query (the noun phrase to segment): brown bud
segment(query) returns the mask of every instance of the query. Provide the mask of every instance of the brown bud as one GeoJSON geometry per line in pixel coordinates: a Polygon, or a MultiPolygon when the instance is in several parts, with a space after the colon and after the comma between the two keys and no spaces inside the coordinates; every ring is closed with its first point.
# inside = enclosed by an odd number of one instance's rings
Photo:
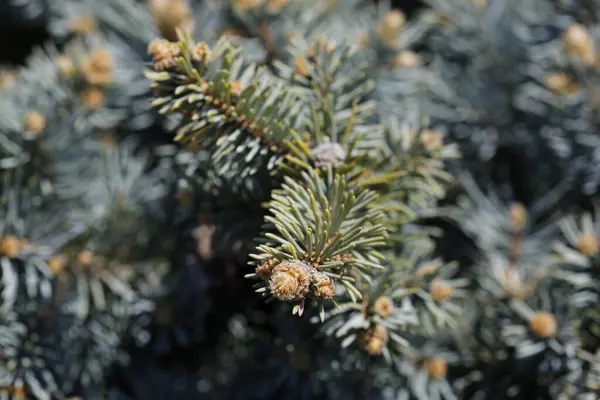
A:
{"type": "Polygon", "coordinates": [[[525,207],[522,203],[514,203],[511,207],[509,211],[509,219],[511,230],[514,232],[518,232],[522,231],[525,227],[527,223],[528,215],[527,211],[525,207]]]}
{"type": "Polygon", "coordinates": [[[72,18],[69,22],[69,28],[72,33],[79,35],[86,35],[96,30],[97,28],[97,24],[94,18],[90,16],[77,16],[72,18]]]}
{"type": "Polygon", "coordinates": [[[13,236],[6,236],[0,239],[0,255],[10,258],[16,258],[19,254],[22,248],[21,241],[17,238],[13,236]]]}
{"type": "Polygon", "coordinates": [[[258,7],[262,5],[265,1],[266,0],[233,0],[233,5],[237,8],[243,11],[247,11],[258,7]]]}
{"type": "Polygon", "coordinates": [[[149,11],[153,18],[156,26],[162,35],[169,40],[175,41],[178,39],[177,34],[177,29],[188,32],[192,31],[193,22],[192,17],[192,11],[189,4],[189,0],[148,0],[149,11]]]}
{"type": "Polygon", "coordinates": [[[364,333],[361,337],[360,343],[362,348],[372,355],[380,355],[383,349],[388,341],[388,333],[387,328],[382,325],[378,325],[374,328],[370,329],[364,333]]]}
{"type": "Polygon", "coordinates": [[[46,118],[42,114],[37,111],[30,111],[25,117],[24,121],[25,129],[33,133],[38,134],[42,133],[45,128],[46,124],[46,118]]]}
{"type": "Polygon", "coordinates": [[[90,109],[95,111],[100,109],[104,104],[104,94],[100,89],[92,87],[84,90],[81,94],[82,103],[90,109]]]}
{"type": "Polygon", "coordinates": [[[578,251],[587,257],[594,257],[598,252],[598,241],[595,233],[591,232],[582,232],[579,236],[577,246],[578,251]]]}
{"type": "Polygon", "coordinates": [[[439,380],[445,378],[447,374],[448,367],[446,361],[438,357],[434,357],[425,361],[424,365],[424,369],[427,371],[428,375],[431,380],[439,380]]]}
{"type": "Polygon", "coordinates": [[[434,301],[439,303],[445,300],[450,297],[453,293],[453,287],[445,281],[437,279],[434,279],[430,285],[430,293],[434,301]]]}
{"type": "Polygon", "coordinates": [[[291,0],[268,0],[266,8],[267,8],[267,12],[271,13],[272,14],[276,14],[280,12],[289,2],[291,0]]]}
{"type": "Polygon", "coordinates": [[[581,24],[575,23],[564,31],[562,37],[567,53],[579,58],[583,64],[589,66],[593,65],[596,59],[595,47],[593,39],[586,27],[581,24]]]}
{"type": "Polygon", "coordinates": [[[425,263],[418,268],[415,273],[416,276],[421,277],[422,277],[433,274],[438,270],[438,266],[434,263],[432,262],[428,262],[430,263],[425,263]]]}
{"type": "Polygon", "coordinates": [[[377,29],[377,33],[380,39],[386,44],[391,47],[396,47],[396,38],[405,23],[405,17],[403,13],[398,10],[391,10],[380,20],[377,29]]]}
{"type": "Polygon", "coordinates": [[[401,51],[395,58],[393,62],[393,66],[400,68],[414,68],[420,64],[420,59],[419,55],[412,51],[401,51]]]}
{"type": "Polygon", "coordinates": [[[90,54],[81,64],[80,68],[82,74],[88,83],[93,85],[104,86],[110,83],[112,80],[113,56],[107,49],[97,49],[90,54]]]}
{"type": "Polygon", "coordinates": [[[543,339],[550,338],[555,336],[557,332],[557,323],[556,318],[552,314],[545,312],[536,312],[529,322],[529,326],[532,333],[539,338],[543,339]]]}
{"type": "Polygon", "coordinates": [[[177,43],[170,42],[164,39],[155,39],[149,44],[148,49],[148,53],[153,56],[154,68],[158,71],[162,71],[174,67],[176,63],[174,58],[180,54],[180,49],[177,43]]]}
{"type": "Polygon", "coordinates": [[[76,70],[75,66],[73,62],[69,56],[62,54],[58,56],[57,61],[58,68],[61,74],[66,77],[71,78],[75,76],[76,70]]]}
{"type": "Polygon", "coordinates": [[[566,73],[562,72],[554,72],[548,74],[545,80],[545,84],[547,88],[558,94],[565,95],[575,93],[578,89],[577,85],[566,73]]]}
{"type": "Polygon", "coordinates": [[[194,57],[200,60],[205,60],[203,61],[208,62],[210,61],[212,56],[212,52],[210,48],[206,42],[199,42],[194,49],[193,54],[194,57]]]}
{"type": "Polygon", "coordinates": [[[231,83],[231,93],[232,95],[237,97],[240,96],[243,91],[243,88],[240,81],[234,81],[232,82],[231,83]]]}
{"type": "Polygon", "coordinates": [[[303,299],[307,294],[309,289],[311,270],[307,265],[299,261],[283,261],[275,266],[269,279],[269,287],[272,294],[281,301],[295,301],[303,299]]]}
{"type": "Polygon", "coordinates": [[[67,260],[65,256],[63,255],[57,255],[47,260],[47,264],[53,274],[57,274],[61,273],[66,265],[67,260]]]}
{"type": "Polygon", "coordinates": [[[383,318],[387,318],[393,311],[394,307],[393,301],[389,297],[385,296],[381,296],[377,298],[373,305],[374,312],[383,318]]]}
{"type": "Polygon", "coordinates": [[[312,277],[312,290],[315,297],[325,299],[330,299],[334,297],[335,293],[335,282],[328,276],[320,272],[315,272],[312,277]]]}
{"type": "Polygon", "coordinates": [[[422,131],[420,135],[420,141],[428,151],[435,151],[440,149],[443,145],[443,141],[442,136],[438,131],[434,130],[427,129],[422,131]]]}
{"type": "Polygon", "coordinates": [[[0,91],[4,90],[8,90],[13,87],[14,81],[14,74],[10,71],[4,70],[0,70],[0,91]]]}
{"type": "Polygon", "coordinates": [[[77,261],[80,265],[84,267],[88,267],[91,266],[94,260],[94,256],[92,252],[87,250],[80,252],[77,256],[77,261]]]}
{"type": "Polygon", "coordinates": [[[267,280],[271,277],[274,268],[278,263],[277,259],[272,258],[265,261],[255,269],[255,273],[262,279],[267,280]]]}
{"type": "Polygon", "coordinates": [[[295,60],[295,68],[296,74],[306,77],[310,74],[309,73],[307,63],[305,59],[301,57],[296,57],[295,60]]]}

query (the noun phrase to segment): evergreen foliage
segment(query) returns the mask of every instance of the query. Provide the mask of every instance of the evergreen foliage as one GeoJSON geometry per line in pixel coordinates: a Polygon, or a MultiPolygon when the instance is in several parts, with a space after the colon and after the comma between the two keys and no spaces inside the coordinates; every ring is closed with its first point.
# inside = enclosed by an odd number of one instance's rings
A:
{"type": "Polygon", "coordinates": [[[0,399],[68,400],[197,399],[596,399],[600,393],[600,221],[598,199],[600,21],[596,1],[498,0],[433,0],[410,17],[385,2],[359,0],[12,0],[0,4],[0,23],[33,26],[43,21],[49,40],[33,50],[24,65],[0,67],[0,399]]]}

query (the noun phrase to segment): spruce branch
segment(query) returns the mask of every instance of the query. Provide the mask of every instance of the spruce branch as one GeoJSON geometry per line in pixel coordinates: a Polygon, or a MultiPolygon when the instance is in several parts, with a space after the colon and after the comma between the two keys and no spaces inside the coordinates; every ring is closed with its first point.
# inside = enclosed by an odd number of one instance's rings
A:
{"type": "Polygon", "coordinates": [[[354,284],[357,280],[369,282],[374,271],[382,268],[381,263],[382,256],[376,249],[385,245],[386,230],[382,224],[383,214],[371,207],[378,194],[351,185],[344,175],[334,174],[331,169],[324,178],[313,170],[302,173],[302,180],[296,181],[289,177],[285,178],[282,189],[275,191],[269,206],[270,215],[264,219],[277,233],[265,233],[266,243],[257,247],[258,253],[251,255],[257,270],[248,277],[264,280],[258,286],[258,292],[287,301],[301,302],[296,311],[303,311],[304,300],[307,296],[316,300],[323,316],[323,306],[318,302],[322,299],[331,299],[336,295],[335,286],[340,285],[355,303],[362,297],[361,292],[354,284]]]}
{"type": "Polygon", "coordinates": [[[290,132],[302,120],[298,102],[295,96],[284,88],[282,83],[269,77],[265,69],[251,67],[243,68],[239,50],[234,49],[224,40],[220,41],[212,51],[204,42],[196,45],[189,39],[182,39],[178,45],[162,41],[156,41],[149,47],[155,59],[154,70],[147,73],[148,78],[154,81],[152,85],[157,97],[152,104],[162,113],[180,112],[183,116],[182,126],[178,130],[176,140],[211,151],[214,160],[219,162],[219,168],[230,170],[234,169],[242,178],[253,175],[258,171],[273,171],[287,152],[285,141],[291,137],[290,132]]]}

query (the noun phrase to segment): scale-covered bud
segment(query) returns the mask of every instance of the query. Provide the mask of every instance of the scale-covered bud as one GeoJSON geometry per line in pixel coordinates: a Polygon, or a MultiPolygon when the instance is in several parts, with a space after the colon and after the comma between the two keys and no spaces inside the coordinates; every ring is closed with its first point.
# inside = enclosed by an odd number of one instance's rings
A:
{"type": "Polygon", "coordinates": [[[582,232],[579,236],[577,246],[578,251],[587,257],[594,257],[598,252],[598,241],[596,235],[592,232],[582,232]]]}
{"type": "Polygon", "coordinates": [[[393,302],[389,297],[385,296],[381,296],[377,298],[373,305],[373,311],[377,314],[383,318],[387,318],[394,310],[394,306],[393,302]]]}
{"type": "Polygon", "coordinates": [[[550,338],[555,336],[557,332],[557,322],[555,316],[550,313],[546,312],[536,312],[529,322],[529,326],[532,333],[539,338],[543,339],[550,338]]]}
{"type": "Polygon", "coordinates": [[[437,357],[433,357],[425,361],[424,365],[424,369],[426,370],[428,375],[430,379],[435,380],[439,380],[445,378],[447,374],[448,368],[446,361],[441,358],[437,357]]]}
{"type": "Polygon", "coordinates": [[[272,273],[269,279],[269,289],[274,296],[280,300],[285,301],[297,301],[305,298],[309,291],[311,272],[310,267],[299,261],[284,261],[273,267],[272,273]]]}

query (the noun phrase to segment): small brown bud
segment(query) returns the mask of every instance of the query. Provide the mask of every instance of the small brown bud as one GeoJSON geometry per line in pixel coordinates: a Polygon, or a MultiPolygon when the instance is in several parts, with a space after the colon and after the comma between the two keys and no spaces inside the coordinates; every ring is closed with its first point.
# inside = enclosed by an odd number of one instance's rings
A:
{"type": "Polygon", "coordinates": [[[180,49],[177,43],[170,42],[164,39],[155,39],[149,44],[148,49],[148,53],[152,55],[154,63],[154,68],[158,71],[162,71],[171,68],[175,66],[175,61],[174,57],[178,56],[180,53],[180,49]]]}
{"type": "Polygon", "coordinates": [[[394,307],[393,301],[389,297],[385,296],[380,296],[382,297],[378,297],[374,303],[373,308],[374,312],[383,318],[387,318],[393,311],[394,307]]]}
{"type": "Polygon", "coordinates": [[[255,272],[261,279],[268,280],[271,276],[274,268],[278,263],[277,259],[272,258],[265,261],[255,269],[255,272]]]}
{"type": "Polygon", "coordinates": [[[378,325],[374,328],[370,329],[363,334],[360,341],[362,348],[372,355],[380,355],[383,349],[388,341],[388,333],[387,329],[382,325],[378,325]]]}
{"type": "Polygon", "coordinates": [[[418,277],[422,277],[433,274],[438,270],[438,266],[434,263],[432,262],[427,262],[429,263],[425,263],[418,268],[414,274],[418,277]]]}
{"type": "Polygon", "coordinates": [[[243,88],[240,81],[234,81],[232,82],[231,83],[231,91],[232,95],[237,97],[240,96],[243,91],[243,88]]]}
{"type": "Polygon", "coordinates": [[[439,303],[445,300],[450,297],[453,293],[453,287],[445,281],[437,279],[434,279],[430,285],[430,293],[434,301],[439,303]]]}
{"type": "Polygon", "coordinates": [[[84,90],[81,94],[82,103],[90,109],[96,111],[100,109],[104,104],[104,94],[100,89],[92,87],[84,90]]]}
{"type": "Polygon", "coordinates": [[[65,256],[63,255],[57,255],[47,260],[47,264],[53,274],[57,274],[61,273],[66,265],[67,260],[65,256]]]}
{"type": "Polygon", "coordinates": [[[276,14],[280,12],[289,2],[291,0],[268,0],[267,6],[266,7],[268,12],[272,14],[276,14]]]}
{"type": "Polygon", "coordinates": [[[581,24],[575,23],[564,31],[562,37],[567,53],[575,56],[580,59],[583,64],[589,66],[593,65],[596,59],[595,47],[593,39],[586,27],[581,24]]]}
{"type": "Polygon", "coordinates": [[[210,61],[212,56],[212,52],[210,48],[206,42],[199,42],[194,49],[193,53],[194,57],[200,60],[205,60],[203,61],[208,62],[210,61]]]}
{"type": "Polygon", "coordinates": [[[405,23],[405,16],[401,11],[397,10],[391,10],[380,20],[377,29],[377,33],[380,39],[387,45],[393,48],[396,46],[396,38],[405,23]]]}
{"type": "Polygon", "coordinates": [[[94,18],[90,16],[85,16],[77,16],[72,18],[69,22],[69,28],[72,33],[79,35],[86,35],[96,30],[97,28],[97,24],[94,18]]]}
{"type": "Polygon", "coordinates": [[[539,338],[543,339],[550,338],[555,336],[557,332],[557,323],[556,318],[552,314],[545,312],[536,312],[529,322],[529,326],[532,333],[539,338]]]}
{"type": "Polygon", "coordinates": [[[427,129],[422,131],[420,135],[420,140],[424,147],[429,151],[434,151],[438,150],[443,146],[443,142],[442,135],[438,131],[434,130],[427,129]]]}
{"type": "Polygon", "coordinates": [[[562,72],[554,72],[548,74],[545,80],[545,84],[547,88],[558,94],[565,95],[575,93],[577,90],[577,85],[566,73],[562,72]]]}
{"type": "Polygon", "coordinates": [[[598,254],[598,241],[595,233],[591,232],[582,232],[579,236],[577,246],[578,251],[587,257],[593,257],[598,254]]]}
{"type": "Polygon", "coordinates": [[[313,274],[312,281],[312,290],[315,297],[325,299],[330,299],[334,297],[335,293],[335,282],[328,276],[321,272],[317,272],[313,274]]]}
{"type": "Polygon", "coordinates": [[[509,211],[509,219],[511,230],[514,232],[518,232],[522,231],[525,227],[527,223],[528,215],[527,211],[525,207],[522,203],[514,203],[511,207],[509,211]]]}
{"type": "Polygon", "coordinates": [[[149,11],[153,18],[156,26],[162,35],[169,40],[174,41],[178,40],[177,33],[177,29],[181,29],[182,31],[191,32],[193,28],[192,11],[188,0],[148,0],[149,11]]]}
{"type": "Polygon", "coordinates": [[[91,266],[94,260],[94,256],[92,252],[87,250],[80,252],[77,256],[77,261],[80,265],[84,267],[88,267],[91,266]]]}
{"type": "Polygon", "coordinates": [[[75,66],[72,60],[66,55],[62,54],[58,56],[57,61],[58,68],[61,74],[66,77],[71,78],[75,76],[76,70],[75,66]]]}
{"type": "Polygon", "coordinates": [[[303,299],[307,294],[309,289],[311,270],[307,265],[299,261],[283,261],[275,266],[269,279],[269,287],[273,295],[280,300],[285,301],[295,301],[303,299]]]}
{"type": "Polygon", "coordinates": [[[13,236],[6,236],[0,239],[0,255],[10,258],[16,258],[19,254],[22,248],[21,241],[17,238],[13,236]]]}
{"type": "Polygon", "coordinates": [[[233,5],[237,8],[243,11],[247,11],[258,7],[262,5],[265,1],[266,0],[233,0],[233,5]]]}
{"type": "Polygon", "coordinates": [[[25,129],[33,133],[38,134],[42,133],[45,128],[46,124],[46,118],[42,114],[37,111],[30,111],[25,117],[24,121],[25,129]]]}
{"type": "Polygon", "coordinates": [[[447,374],[448,367],[446,361],[438,357],[434,357],[425,361],[424,365],[424,369],[427,371],[428,375],[431,380],[439,380],[445,378],[447,374]]]}
{"type": "Polygon", "coordinates": [[[309,74],[308,67],[307,63],[305,59],[301,57],[296,57],[295,62],[295,68],[296,74],[306,77],[308,77],[309,74]]]}
{"type": "Polygon", "coordinates": [[[90,54],[82,63],[80,67],[82,74],[88,83],[92,85],[104,86],[110,83],[112,80],[113,56],[107,49],[97,49],[90,54]]]}
{"type": "Polygon", "coordinates": [[[412,51],[401,51],[395,58],[393,62],[393,66],[400,68],[414,68],[420,64],[420,58],[418,54],[412,51]]]}
{"type": "Polygon", "coordinates": [[[15,79],[14,78],[14,74],[10,71],[4,70],[0,70],[0,91],[7,90],[8,90],[13,87],[15,79]]]}

